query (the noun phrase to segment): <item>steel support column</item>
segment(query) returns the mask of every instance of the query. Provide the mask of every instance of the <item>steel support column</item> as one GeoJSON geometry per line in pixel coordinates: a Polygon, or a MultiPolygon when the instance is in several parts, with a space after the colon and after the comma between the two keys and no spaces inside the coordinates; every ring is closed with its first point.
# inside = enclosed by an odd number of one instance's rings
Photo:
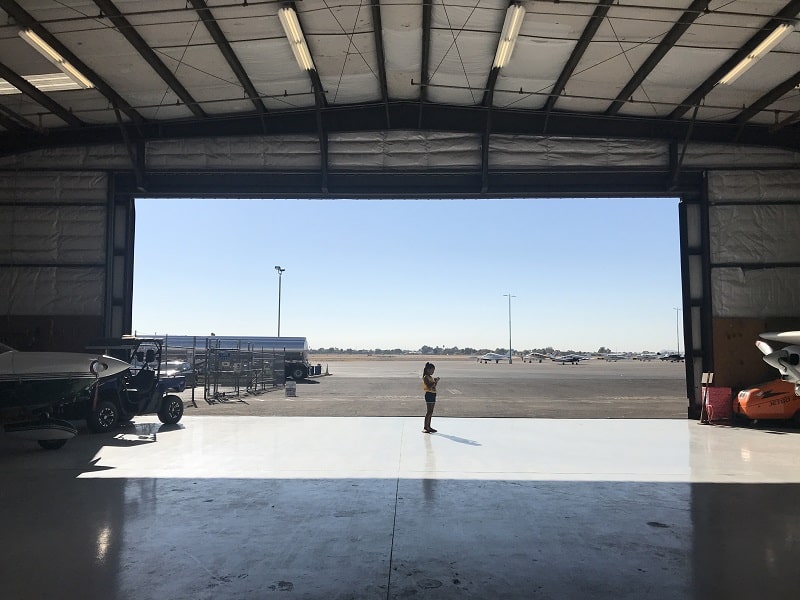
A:
{"type": "Polygon", "coordinates": [[[117,190],[116,177],[109,177],[107,209],[107,231],[105,309],[104,335],[111,337],[118,337],[132,332],[132,316],[135,214],[134,198],[127,192],[117,190]]]}
{"type": "Polygon", "coordinates": [[[682,274],[682,300],[685,364],[689,418],[699,419],[702,401],[701,386],[702,373],[713,371],[712,315],[710,264],[710,242],[707,179],[704,178],[701,196],[687,201],[682,200],[679,206],[681,268],[682,274]]]}

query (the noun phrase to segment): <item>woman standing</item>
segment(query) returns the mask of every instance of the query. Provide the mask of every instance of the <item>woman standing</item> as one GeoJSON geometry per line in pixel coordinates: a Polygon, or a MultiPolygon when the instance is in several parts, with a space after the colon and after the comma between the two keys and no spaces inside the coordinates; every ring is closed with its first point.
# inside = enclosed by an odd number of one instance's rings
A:
{"type": "Polygon", "coordinates": [[[436,367],[428,361],[425,365],[422,379],[425,396],[425,400],[427,407],[424,423],[423,433],[434,433],[438,430],[431,428],[431,420],[435,405],[436,399],[436,387],[440,377],[432,377],[436,367]]]}

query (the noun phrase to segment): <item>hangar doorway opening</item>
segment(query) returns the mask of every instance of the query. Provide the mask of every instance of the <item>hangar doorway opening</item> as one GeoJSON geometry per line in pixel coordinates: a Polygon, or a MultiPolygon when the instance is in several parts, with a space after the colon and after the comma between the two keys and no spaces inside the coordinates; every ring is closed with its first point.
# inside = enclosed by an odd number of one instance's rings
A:
{"type": "Polygon", "coordinates": [[[330,375],[300,382],[296,399],[286,399],[282,389],[229,403],[218,409],[234,414],[416,415],[422,403],[420,376],[425,361],[433,362],[441,379],[437,415],[476,416],[684,418],[687,411],[685,365],[660,358],[683,351],[678,198],[602,199],[374,200],[137,199],[134,268],[133,329],[140,335],[197,336],[203,346],[207,335],[248,338],[277,336],[308,338],[311,362],[330,375]],[[506,356],[511,341],[513,361],[481,363],[478,359],[489,352],[506,356]],[[568,354],[588,358],[575,364],[559,360],[568,354]]]}

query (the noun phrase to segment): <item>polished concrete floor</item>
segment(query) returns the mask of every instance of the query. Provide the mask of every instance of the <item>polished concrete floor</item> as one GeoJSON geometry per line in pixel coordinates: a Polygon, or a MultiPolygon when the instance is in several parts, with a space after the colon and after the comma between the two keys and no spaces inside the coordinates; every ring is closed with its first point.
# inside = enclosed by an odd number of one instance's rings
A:
{"type": "Polygon", "coordinates": [[[169,428],[148,417],[112,435],[80,435],[56,452],[0,435],[0,596],[4,599],[97,599],[307,598],[311,599],[460,598],[608,598],[800,598],[800,432],[789,429],[744,429],[703,425],[685,420],[434,419],[438,434],[422,434],[420,418],[188,417],[169,428]]]}

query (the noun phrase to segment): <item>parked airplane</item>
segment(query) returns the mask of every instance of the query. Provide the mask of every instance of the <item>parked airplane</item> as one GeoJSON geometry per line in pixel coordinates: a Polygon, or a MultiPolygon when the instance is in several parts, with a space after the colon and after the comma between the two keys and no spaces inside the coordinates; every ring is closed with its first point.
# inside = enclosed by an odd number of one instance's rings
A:
{"type": "Polygon", "coordinates": [[[633,356],[633,360],[647,361],[654,360],[660,357],[659,353],[644,351],[639,354],[633,356]]]}
{"type": "Polygon", "coordinates": [[[663,361],[676,362],[680,362],[684,360],[684,353],[667,353],[669,354],[664,354],[659,357],[659,360],[663,361]]]}
{"type": "Polygon", "coordinates": [[[568,354],[566,355],[552,356],[551,360],[558,362],[562,364],[569,363],[574,365],[586,360],[590,360],[591,357],[577,354],[568,354]]]}
{"type": "Polygon", "coordinates": [[[92,354],[53,352],[21,352],[0,343],[0,423],[7,434],[36,441],[45,449],[57,449],[78,433],[69,421],[50,418],[50,411],[59,404],[68,403],[94,385],[98,380],[122,373],[131,366],[126,362],[107,356],[92,354]]]}
{"type": "Polygon", "coordinates": [[[628,359],[628,355],[624,353],[607,353],[602,356],[603,359],[607,361],[613,361],[624,360],[628,359]]]}
{"type": "Polygon", "coordinates": [[[791,331],[787,332],[770,332],[759,334],[763,339],[788,345],[779,348],[760,340],[756,342],[756,346],[764,354],[763,358],[765,362],[779,371],[782,379],[795,384],[795,394],[800,396],[800,331],[791,331]]]}
{"type": "Polygon", "coordinates": [[[523,362],[541,362],[546,359],[550,359],[553,357],[550,355],[537,352],[532,352],[523,356],[523,362]]]}
{"type": "Polygon", "coordinates": [[[492,361],[498,363],[502,360],[506,361],[510,358],[508,354],[504,354],[506,355],[490,352],[482,356],[477,359],[479,363],[487,364],[492,361]]]}

